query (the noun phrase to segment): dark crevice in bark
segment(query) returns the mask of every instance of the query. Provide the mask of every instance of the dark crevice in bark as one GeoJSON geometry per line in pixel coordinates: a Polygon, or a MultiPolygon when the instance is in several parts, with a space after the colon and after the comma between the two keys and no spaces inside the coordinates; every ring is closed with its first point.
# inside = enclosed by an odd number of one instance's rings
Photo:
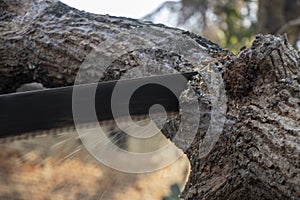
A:
{"type": "MultiPolygon", "coordinates": [[[[194,66],[179,55],[159,49],[139,49],[123,55],[113,62],[106,70],[102,81],[107,80],[118,79],[125,72],[135,67],[143,59],[140,55],[146,55],[147,59],[161,65],[166,63],[173,68],[179,71],[188,71],[198,67],[209,68],[212,63],[215,70],[223,71],[223,76],[228,97],[228,106],[224,129],[217,143],[207,156],[200,159],[200,148],[210,119],[211,103],[203,78],[199,75],[195,76],[191,83],[193,88],[197,93],[204,112],[201,116],[201,122],[198,134],[190,147],[186,152],[189,157],[192,167],[191,176],[183,194],[183,199],[299,199],[300,187],[299,159],[300,105],[300,86],[299,52],[292,48],[284,36],[258,35],[250,48],[242,50],[238,55],[234,55],[215,44],[195,34],[164,26],[130,19],[91,14],[76,10],[61,3],[53,4],[49,1],[21,0],[14,1],[0,0],[0,16],[1,20],[0,33],[0,93],[8,93],[13,92],[21,85],[28,82],[40,82],[46,87],[58,87],[73,84],[79,67],[89,53],[96,47],[128,30],[134,30],[138,31],[145,27],[151,30],[144,35],[145,39],[154,40],[158,39],[154,34],[158,30],[164,33],[161,39],[167,39],[179,34],[182,41],[194,40],[203,49],[198,53],[203,55],[202,66],[194,66]],[[10,24],[14,19],[16,24],[10,24]]],[[[171,130],[176,130],[179,119],[174,119],[167,124],[165,135],[171,137],[171,130]]],[[[86,69],[90,73],[99,73],[91,69],[86,69]]]]}

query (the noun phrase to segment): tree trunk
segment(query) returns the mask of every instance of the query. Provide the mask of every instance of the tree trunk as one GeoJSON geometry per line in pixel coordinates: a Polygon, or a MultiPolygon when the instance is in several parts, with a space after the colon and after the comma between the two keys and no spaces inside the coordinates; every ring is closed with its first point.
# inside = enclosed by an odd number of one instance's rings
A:
{"type": "MultiPolygon", "coordinates": [[[[236,56],[232,56],[230,63],[225,65],[224,78],[229,99],[228,104],[227,118],[230,123],[225,124],[225,128],[217,144],[208,156],[197,162],[192,162],[192,169],[198,169],[190,177],[190,183],[185,195],[190,198],[225,199],[295,199],[299,198],[300,181],[299,176],[299,140],[300,126],[299,104],[300,100],[299,73],[299,53],[288,44],[286,37],[277,37],[270,35],[258,35],[250,48],[242,51],[236,56]]],[[[196,147],[192,151],[195,157],[196,147]]]]}
{"type": "Polygon", "coordinates": [[[259,18],[258,23],[258,32],[265,34],[274,34],[279,32],[280,34],[287,33],[290,43],[296,46],[296,42],[298,41],[299,37],[300,29],[299,25],[290,26],[286,29],[282,30],[282,28],[290,22],[297,19],[299,16],[299,12],[300,6],[299,1],[289,0],[277,0],[273,1],[267,0],[259,0],[258,17],[259,18]]]}
{"type": "MultiPolygon", "coordinates": [[[[199,131],[190,147],[185,151],[191,163],[191,175],[182,195],[184,199],[294,199],[300,198],[300,139],[300,60],[299,53],[289,45],[284,36],[258,35],[251,48],[243,50],[236,56],[200,36],[177,29],[131,19],[91,14],[76,10],[58,2],[31,0],[0,0],[1,25],[0,32],[0,93],[12,93],[24,83],[38,82],[47,87],[58,87],[74,84],[77,72],[88,55],[96,48],[111,41],[118,41],[122,40],[122,44],[110,42],[112,55],[116,49],[125,49],[123,45],[140,39],[147,46],[142,49],[131,49],[115,58],[104,71],[100,81],[119,79],[125,72],[133,69],[146,60],[152,66],[168,66],[179,71],[189,71],[196,68],[202,72],[192,80],[192,86],[199,96],[203,109],[208,109],[210,114],[201,116],[199,131]],[[216,144],[206,156],[202,155],[204,136],[203,131],[207,130],[212,114],[211,103],[215,94],[208,95],[209,91],[203,82],[214,71],[220,71],[223,77],[228,101],[224,128],[216,144]],[[200,55],[199,66],[195,66],[184,55],[200,55]],[[164,49],[173,45],[173,48],[164,49]]],[[[80,83],[90,82],[101,74],[97,68],[89,67],[84,70],[84,77],[80,77],[80,83]]],[[[171,138],[174,127],[168,123],[164,135],[171,138]]],[[[173,121],[176,127],[179,123],[178,119],[173,121]]],[[[76,195],[75,199],[84,198],[76,195]]]]}

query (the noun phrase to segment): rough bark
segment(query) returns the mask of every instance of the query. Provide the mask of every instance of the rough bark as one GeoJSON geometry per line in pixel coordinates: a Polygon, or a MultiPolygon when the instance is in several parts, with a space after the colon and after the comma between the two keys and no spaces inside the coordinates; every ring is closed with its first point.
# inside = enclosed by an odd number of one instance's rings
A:
{"type": "MultiPolygon", "coordinates": [[[[164,27],[163,25],[154,25],[147,23],[142,23],[136,20],[91,14],[79,11],[66,6],[61,3],[52,3],[45,1],[38,2],[16,1],[13,2],[4,0],[0,2],[2,13],[1,17],[0,38],[1,46],[0,53],[1,59],[0,64],[1,68],[0,91],[2,93],[14,92],[21,84],[31,82],[38,82],[42,84],[46,87],[55,87],[69,85],[73,84],[78,68],[90,52],[102,42],[106,41],[123,32],[135,29],[151,27],[150,32],[144,32],[144,37],[149,37],[149,40],[156,39],[153,31],[160,31],[166,35],[162,36],[167,44],[169,38],[172,38],[172,34],[180,34],[183,41],[188,37],[192,37],[189,33],[179,30],[164,27]]],[[[216,53],[223,50],[217,46],[200,37],[194,36],[196,41],[203,46],[203,54],[214,54],[215,58],[220,55],[216,53]]],[[[160,41],[153,41],[155,46],[160,41]]],[[[134,66],[133,62],[128,64],[134,66]]]]}
{"type": "MultiPolygon", "coordinates": [[[[19,0],[15,1],[5,0],[0,0],[1,21],[0,32],[0,93],[6,93],[13,92],[24,83],[35,82],[41,83],[46,87],[57,87],[73,84],[79,67],[89,53],[102,43],[114,37],[129,30],[142,31],[147,27],[148,32],[143,32],[143,38],[152,41],[154,45],[170,42],[175,35],[181,39],[180,47],[184,48],[185,41],[192,39],[202,48],[199,53],[203,55],[202,66],[206,67],[213,63],[223,73],[228,99],[225,127],[217,143],[209,154],[201,159],[199,146],[203,139],[203,134],[198,134],[190,148],[186,152],[191,162],[192,170],[189,181],[183,194],[184,199],[295,199],[300,198],[300,160],[299,156],[300,146],[299,136],[300,132],[300,60],[299,53],[289,45],[285,37],[266,35],[258,35],[251,48],[243,50],[236,56],[205,39],[197,35],[176,29],[130,19],[90,14],[73,9],[59,2],[19,0]],[[157,32],[164,33],[156,36],[157,32]]],[[[139,54],[147,54],[149,60],[154,60],[158,64],[165,62],[170,66],[180,71],[187,71],[200,66],[194,66],[179,55],[159,49],[148,49],[136,50],[122,56],[112,63],[102,80],[117,79],[127,70],[135,67],[139,62],[139,54]]],[[[200,87],[201,77],[196,77],[193,81],[193,86],[200,94],[204,89],[200,87]]],[[[95,69],[91,68],[87,70],[87,78],[81,82],[88,82],[88,76],[97,76],[95,69]]],[[[209,109],[209,100],[206,99],[205,108],[209,109]]],[[[205,116],[205,121],[209,121],[209,116],[205,116]]],[[[186,50],[193,52],[193,48],[186,50]]],[[[200,131],[206,127],[200,127],[200,131]]],[[[166,132],[167,137],[171,136],[166,132]]]]}
{"type": "MultiPolygon", "coordinates": [[[[258,35],[251,48],[241,51],[237,56],[233,56],[231,61],[225,65],[224,78],[229,96],[227,117],[229,121],[215,148],[207,157],[196,164],[192,162],[192,169],[198,169],[191,177],[186,196],[192,199],[201,197],[207,199],[299,199],[299,149],[300,118],[299,111],[300,94],[299,79],[299,52],[295,51],[288,43],[286,37],[277,37],[269,35],[258,35]],[[201,183],[195,185],[197,181],[201,183]]],[[[191,152],[197,152],[195,147],[191,152]]]]}

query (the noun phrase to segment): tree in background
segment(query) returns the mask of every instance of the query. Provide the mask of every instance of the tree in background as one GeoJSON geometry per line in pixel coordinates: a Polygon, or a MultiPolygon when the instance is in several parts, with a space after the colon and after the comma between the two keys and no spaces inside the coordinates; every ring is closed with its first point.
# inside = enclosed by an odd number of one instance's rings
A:
{"type": "MultiPolygon", "coordinates": [[[[297,41],[299,41],[300,37],[300,0],[260,0],[258,6],[258,28],[257,30],[262,33],[287,33],[288,37],[290,43],[294,44],[296,46],[297,41]]],[[[298,48],[299,50],[299,45],[298,48]]]]}
{"type": "MultiPolygon", "coordinates": [[[[137,69],[137,66],[146,67],[147,74],[173,69],[183,72],[193,70],[200,72],[191,81],[191,89],[195,90],[200,108],[200,122],[197,133],[192,143],[185,151],[191,165],[191,170],[181,165],[172,172],[168,169],[156,175],[152,175],[159,171],[143,174],[118,172],[99,164],[83,147],[75,130],[67,131],[68,127],[53,131],[55,135],[42,131],[15,138],[0,140],[0,167],[0,199],[118,199],[162,199],[158,196],[173,194],[168,199],[177,199],[179,191],[174,178],[183,177],[178,181],[185,182],[190,173],[182,198],[187,200],[202,199],[272,199],[277,200],[298,199],[300,192],[300,159],[299,155],[300,103],[300,54],[290,46],[285,37],[266,35],[258,35],[250,48],[246,49],[237,56],[194,34],[160,25],[154,25],[136,20],[86,13],[67,6],[54,0],[0,0],[0,67],[0,93],[9,93],[25,83],[38,82],[47,87],[61,87],[74,84],[79,69],[84,61],[89,67],[84,67],[84,76],[79,77],[82,82],[91,82],[104,71],[104,80],[117,80],[124,73],[137,69]],[[210,145],[204,145],[207,138],[210,144],[213,139],[206,130],[211,129],[213,134],[218,128],[214,125],[221,122],[223,117],[227,117],[220,136],[211,151],[205,156],[205,150],[210,145]],[[106,67],[107,62],[87,62],[86,58],[93,58],[90,53],[95,51],[97,55],[104,52],[105,58],[116,57],[114,61],[106,67]],[[225,90],[214,87],[224,81],[225,90]],[[226,100],[226,106],[218,106],[218,102],[226,100]],[[193,63],[188,57],[195,57],[199,62],[193,63]],[[123,56],[116,56],[115,52],[120,52],[123,56]],[[152,65],[160,67],[151,70],[152,65]]],[[[185,139],[173,140],[174,132],[181,128],[181,118],[180,113],[174,118],[169,118],[162,131],[167,138],[182,147],[186,146],[185,139]]],[[[192,102],[188,91],[179,98],[187,105],[192,102]]],[[[187,127],[182,129],[183,136],[196,125],[190,122],[187,127]]],[[[109,124],[108,130],[119,130],[113,125],[109,124]]],[[[123,138],[113,132],[113,140],[123,138]]],[[[48,109],[54,109],[57,102],[52,102],[48,109]]],[[[142,70],[134,76],[146,75],[142,70]]],[[[208,13],[207,21],[213,17],[212,13],[208,13]]],[[[5,102],[1,104],[0,109],[5,107],[5,102]]],[[[17,121],[12,121],[13,125],[18,125],[17,121]]],[[[190,115],[193,110],[186,109],[190,115]]],[[[43,110],[47,113],[47,105],[43,110]]],[[[90,133],[90,125],[86,133],[90,133]]],[[[163,159],[167,158],[168,154],[164,155],[163,159]]],[[[161,160],[156,158],[152,162],[161,160]]]]}
{"type": "Polygon", "coordinates": [[[256,1],[246,0],[222,0],[214,5],[214,13],[219,17],[219,21],[220,25],[218,32],[218,37],[220,44],[229,48],[236,52],[240,49],[242,45],[249,45],[255,34],[255,29],[257,20],[256,15],[256,1]]]}
{"type": "Polygon", "coordinates": [[[300,1],[298,0],[219,0],[181,0],[182,7],[179,20],[179,25],[186,23],[190,23],[191,20],[197,23],[202,23],[201,30],[196,31],[205,37],[209,38],[215,42],[227,47],[236,52],[242,45],[249,45],[250,41],[252,41],[255,34],[260,33],[269,33],[273,34],[278,33],[282,34],[287,33],[290,42],[296,46],[297,41],[300,39],[300,1]],[[195,17],[195,13],[199,13],[197,20],[195,17]]]}

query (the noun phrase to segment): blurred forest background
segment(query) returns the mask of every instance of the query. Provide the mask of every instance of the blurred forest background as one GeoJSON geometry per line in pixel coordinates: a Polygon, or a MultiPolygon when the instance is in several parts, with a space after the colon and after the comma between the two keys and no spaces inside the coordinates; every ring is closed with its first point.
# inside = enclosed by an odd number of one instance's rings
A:
{"type": "Polygon", "coordinates": [[[267,34],[287,34],[289,42],[300,50],[300,0],[182,0],[178,2],[167,1],[154,11],[141,19],[152,21],[155,23],[162,23],[171,26],[180,28],[191,31],[211,40],[216,43],[231,50],[236,53],[244,46],[249,46],[256,34],[260,33],[267,34]]]}

